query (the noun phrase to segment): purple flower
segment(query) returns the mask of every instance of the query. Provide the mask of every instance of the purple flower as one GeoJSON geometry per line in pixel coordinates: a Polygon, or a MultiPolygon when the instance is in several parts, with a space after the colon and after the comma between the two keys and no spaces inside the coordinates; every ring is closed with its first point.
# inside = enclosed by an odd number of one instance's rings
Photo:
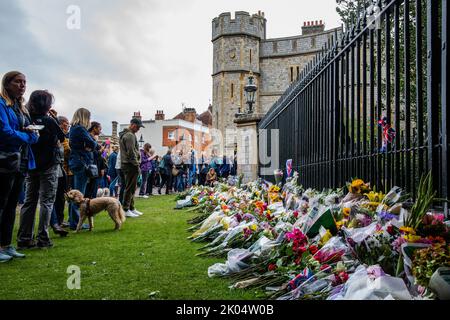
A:
{"type": "Polygon", "coordinates": [[[398,237],[397,239],[393,241],[392,245],[395,250],[396,251],[400,253],[401,252],[401,248],[402,244],[407,243],[406,239],[405,239],[402,237],[398,237]]]}
{"type": "Polygon", "coordinates": [[[382,220],[386,220],[389,221],[395,219],[397,219],[397,215],[389,213],[390,212],[382,211],[380,215],[379,216],[382,220]]]}

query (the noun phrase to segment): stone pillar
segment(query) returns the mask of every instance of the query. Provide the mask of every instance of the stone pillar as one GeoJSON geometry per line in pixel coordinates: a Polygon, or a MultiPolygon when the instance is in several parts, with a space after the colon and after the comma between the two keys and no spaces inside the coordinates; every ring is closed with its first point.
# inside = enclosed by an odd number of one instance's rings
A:
{"type": "Polygon", "coordinates": [[[258,169],[259,167],[258,132],[258,124],[264,115],[257,113],[252,114],[243,114],[237,115],[234,121],[237,126],[237,149],[238,175],[243,174],[243,184],[257,179],[259,175],[258,169]]]}

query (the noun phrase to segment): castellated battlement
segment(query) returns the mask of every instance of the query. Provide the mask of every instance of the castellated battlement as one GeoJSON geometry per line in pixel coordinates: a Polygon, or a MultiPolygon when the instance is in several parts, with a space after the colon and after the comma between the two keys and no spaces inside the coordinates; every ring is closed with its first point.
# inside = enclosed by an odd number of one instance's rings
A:
{"type": "Polygon", "coordinates": [[[325,31],[312,32],[297,36],[280,38],[274,38],[261,41],[260,50],[260,58],[278,57],[281,56],[305,54],[315,53],[321,50],[324,45],[333,37],[341,33],[342,29],[338,28],[332,29],[325,31]]]}
{"type": "Polygon", "coordinates": [[[231,17],[231,13],[229,12],[223,13],[219,15],[219,17],[214,18],[212,22],[212,41],[214,41],[218,38],[222,36],[233,35],[246,35],[255,37],[261,39],[265,39],[266,35],[266,20],[264,16],[264,13],[259,11],[257,14],[250,15],[248,12],[242,11],[237,11],[233,20],[231,17]]]}

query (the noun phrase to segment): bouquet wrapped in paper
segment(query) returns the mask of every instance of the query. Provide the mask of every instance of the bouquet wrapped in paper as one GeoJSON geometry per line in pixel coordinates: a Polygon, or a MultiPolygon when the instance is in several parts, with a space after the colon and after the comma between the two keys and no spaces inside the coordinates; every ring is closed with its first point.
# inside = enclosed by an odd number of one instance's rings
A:
{"type": "Polygon", "coordinates": [[[282,170],[278,169],[274,171],[274,173],[275,181],[277,185],[281,185],[283,179],[283,175],[284,175],[282,170]]]}

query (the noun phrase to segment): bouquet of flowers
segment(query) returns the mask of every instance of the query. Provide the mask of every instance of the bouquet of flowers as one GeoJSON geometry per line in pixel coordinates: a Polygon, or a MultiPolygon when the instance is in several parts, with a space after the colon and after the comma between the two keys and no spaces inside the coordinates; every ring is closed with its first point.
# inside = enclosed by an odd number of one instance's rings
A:
{"type": "Polygon", "coordinates": [[[274,173],[275,181],[277,185],[281,185],[281,183],[283,179],[283,171],[279,169],[275,170],[274,173]]]}
{"type": "Polygon", "coordinates": [[[433,246],[423,249],[414,251],[412,268],[412,272],[416,279],[416,283],[422,286],[428,286],[430,280],[434,272],[440,267],[450,267],[450,260],[449,245],[444,243],[442,244],[437,244],[433,246]]]}

